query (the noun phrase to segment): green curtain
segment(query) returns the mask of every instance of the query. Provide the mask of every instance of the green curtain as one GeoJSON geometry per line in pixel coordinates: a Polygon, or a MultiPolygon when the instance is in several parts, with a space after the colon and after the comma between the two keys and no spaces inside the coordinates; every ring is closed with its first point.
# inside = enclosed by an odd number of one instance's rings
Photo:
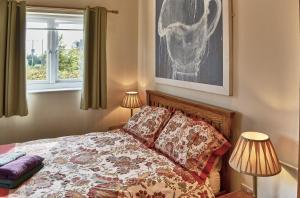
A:
{"type": "Polygon", "coordinates": [[[22,116],[26,116],[28,113],[26,97],[26,79],[25,56],[25,46],[26,32],[25,28],[26,14],[26,9],[25,2],[18,3],[14,1],[0,0],[0,62],[0,117],[8,117],[16,115],[22,116]]]}
{"type": "Polygon", "coordinates": [[[84,39],[85,44],[84,55],[84,78],[81,105],[81,109],[87,110],[88,109],[100,109],[98,108],[106,109],[107,105],[107,72],[106,49],[106,44],[107,22],[107,11],[105,8],[98,7],[94,8],[87,8],[85,12],[85,29],[84,27],[85,34],[84,39]]]}

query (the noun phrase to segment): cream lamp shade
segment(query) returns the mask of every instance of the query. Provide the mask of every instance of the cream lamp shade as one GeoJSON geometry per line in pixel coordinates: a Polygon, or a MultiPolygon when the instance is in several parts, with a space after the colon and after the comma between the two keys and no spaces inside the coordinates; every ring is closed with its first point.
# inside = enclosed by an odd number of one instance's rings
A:
{"type": "Polygon", "coordinates": [[[229,163],[232,168],[238,172],[249,175],[253,176],[253,193],[255,198],[257,198],[257,177],[263,177],[272,176],[277,174],[281,172],[281,166],[273,146],[268,135],[262,133],[256,132],[245,132],[241,134],[241,135],[234,149],[230,158],[229,163]]]}
{"type": "Polygon", "coordinates": [[[268,135],[262,133],[254,132],[246,132],[242,133],[232,153],[229,163],[232,168],[241,173],[254,176],[263,177],[272,176],[277,174],[281,172],[281,166],[273,146],[268,135]]]}
{"type": "Polygon", "coordinates": [[[131,117],[133,113],[133,109],[138,108],[142,106],[142,103],[140,98],[138,92],[134,92],[132,91],[130,92],[126,92],[125,96],[124,97],[121,105],[122,107],[131,109],[131,117]]]}

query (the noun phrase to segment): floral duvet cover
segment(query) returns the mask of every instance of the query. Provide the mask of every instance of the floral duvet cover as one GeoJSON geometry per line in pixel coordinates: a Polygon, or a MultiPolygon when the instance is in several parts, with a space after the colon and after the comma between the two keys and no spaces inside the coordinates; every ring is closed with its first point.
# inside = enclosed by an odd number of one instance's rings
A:
{"type": "MultiPolygon", "coordinates": [[[[71,136],[52,139],[39,140],[15,145],[13,149],[17,151],[24,151],[29,155],[33,154],[41,156],[45,158],[45,165],[43,169],[24,183],[18,189],[6,191],[8,197],[52,197],[72,197],[77,198],[86,197],[109,198],[159,198],[192,197],[209,198],[214,196],[207,180],[201,181],[165,157],[148,148],[128,134],[119,129],[114,131],[94,133],[78,136],[71,136]]],[[[3,188],[0,191],[2,195],[6,192],[3,188]]]]}

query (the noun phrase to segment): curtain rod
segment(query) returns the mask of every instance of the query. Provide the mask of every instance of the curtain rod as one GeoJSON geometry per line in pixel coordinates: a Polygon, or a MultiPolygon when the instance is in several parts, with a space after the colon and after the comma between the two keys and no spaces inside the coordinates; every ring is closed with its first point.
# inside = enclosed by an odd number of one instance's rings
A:
{"type": "MultiPolygon", "coordinates": [[[[79,10],[86,10],[83,8],[78,8],[70,7],[66,7],[50,6],[34,5],[27,5],[27,7],[38,8],[43,8],[58,9],[64,9],[79,10]]],[[[108,13],[119,14],[119,11],[117,10],[107,10],[108,13]]]]}

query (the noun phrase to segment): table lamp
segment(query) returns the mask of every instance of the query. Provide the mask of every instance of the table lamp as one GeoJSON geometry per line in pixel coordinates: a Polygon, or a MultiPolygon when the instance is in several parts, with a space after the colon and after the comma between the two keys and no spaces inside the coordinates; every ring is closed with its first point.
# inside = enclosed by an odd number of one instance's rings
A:
{"type": "Polygon", "coordinates": [[[126,93],[123,99],[121,106],[125,108],[129,108],[131,111],[131,118],[133,115],[133,110],[136,108],[138,108],[142,106],[142,103],[140,98],[138,94],[138,92],[130,91],[132,92],[126,92],[126,93]]]}
{"type": "Polygon", "coordinates": [[[241,134],[241,135],[231,155],[229,162],[230,166],[236,171],[244,174],[253,176],[253,189],[254,197],[257,197],[257,177],[264,177],[273,176],[281,172],[281,166],[273,146],[268,135],[262,133],[254,132],[245,132],[241,134]]]}

